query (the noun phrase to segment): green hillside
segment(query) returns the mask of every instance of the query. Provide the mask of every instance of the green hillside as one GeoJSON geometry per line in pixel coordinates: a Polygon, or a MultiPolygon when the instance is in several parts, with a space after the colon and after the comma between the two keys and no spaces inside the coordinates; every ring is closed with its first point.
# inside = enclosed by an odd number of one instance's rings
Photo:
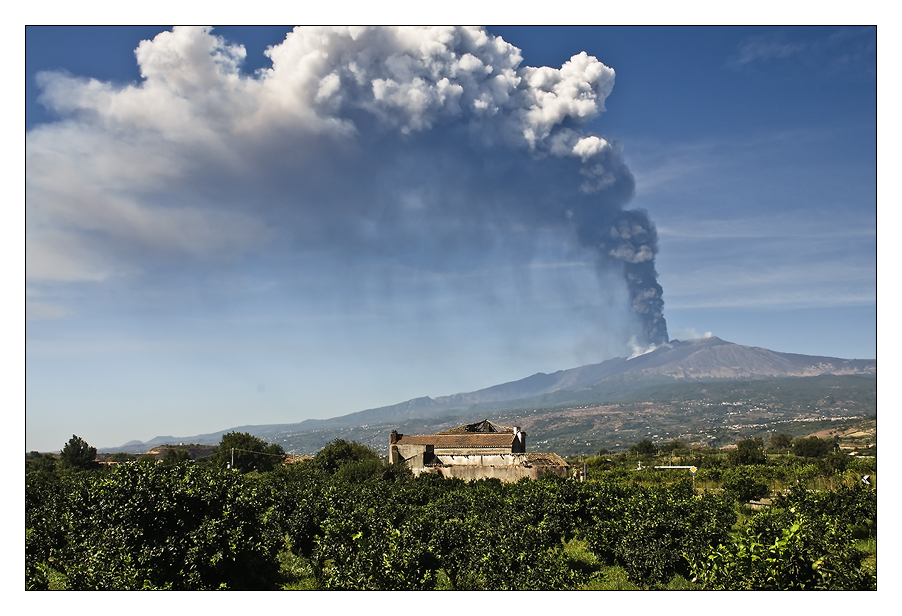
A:
{"type": "Polygon", "coordinates": [[[629,390],[639,380],[622,375],[597,386],[576,392],[557,392],[539,398],[450,410],[438,417],[406,420],[392,423],[280,434],[276,441],[290,452],[312,454],[334,438],[354,440],[383,451],[392,428],[407,434],[427,434],[485,417],[502,425],[519,425],[528,433],[527,448],[532,451],[551,451],[564,455],[590,454],[602,449],[619,451],[646,437],[660,443],[679,438],[691,443],[720,446],[745,438],[780,432],[800,436],[876,418],[876,378],[861,376],[824,376],[753,380],[678,381],[657,382],[629,390]]]}

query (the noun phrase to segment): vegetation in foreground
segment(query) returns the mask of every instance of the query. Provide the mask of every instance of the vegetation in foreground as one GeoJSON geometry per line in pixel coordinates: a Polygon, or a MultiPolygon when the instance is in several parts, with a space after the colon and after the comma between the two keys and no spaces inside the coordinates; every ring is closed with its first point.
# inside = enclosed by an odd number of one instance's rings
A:
{"type": "Polygon", "coordinates": [[[729,453],[700,452],[695,480],[684,470],[655,470],[650,467],[681,458],[680,442],[663,452],[640,441],[632,452],[590,458],[588,482],[553,478],[505,484],[493,479],[469,483],[427,475],[414,478],[406,468],[385,466],[375,451],[353,442],[333,441],[308,462],[273,466],[281,454],[265,443],[232,434],[243,447],[221,446],[219,457],[206,464],[171,459],[168,463],[132,462],[109,469],[91,469],[81,442],[73,443],[71,460],[82,460],[85,467],[36,459],[26,476],[26,589],[507,589],[876,589],[876,460],[829,461],[835,452],[812,448],[813,457],[770,451],[754,439],[729,453]],[[770,496],[771,505],[754,511],[747,501],[770,496]],[[861,483],[862,471],[869,471],[871,486],[861,483]]]}

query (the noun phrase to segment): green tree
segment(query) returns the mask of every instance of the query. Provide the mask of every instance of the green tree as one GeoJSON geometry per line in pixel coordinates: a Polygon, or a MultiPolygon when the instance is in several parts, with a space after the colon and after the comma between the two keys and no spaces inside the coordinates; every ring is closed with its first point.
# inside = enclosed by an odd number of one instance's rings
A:
{"type": "Polygon", "coordinates": [[[725,493],[732,498],[740,502],[744,503],[762,498],[768,495],[770,491],[768,484],[757,475],[754,470],[744,467],[729,469],[724,475],[723,488],[725,493]]]}
{"type": "Polygon", "coordinates": [[[278,552],[282,544],[267,528],[266,513],[272,505],[273,495],[254,477],[212,469],[199,469],[192,465],[182,465],[166,468],[162,465],[124,464],[106,473],[82,474],[75,478],[79,483],[66,491],[64,502],[57,506],[65,543],[57,553],[35,543],[35,557],[49,551],[52,566],[66,575],[69,588],[76,590],[174,589],[180,590],[227,589],[245,590],[274,588],[278,577],[278,552]]]}
{"type": "Polygon", "coordinates": [[[838,449],[838,445],[833,440],[827,439],[821,439],[815,436],[798,439],[792,444],[792,453],[798,456],[809,458],[819,458],[825,456],[829,453],[838,449]]]}
{"type": "Polygon", "coordinates": [[[680,439],[676,439],[666,444],[661,447],[661,451],[669,453],[679,449],[685,449],[686,447],[685,442],[680,439]]]}
{"type": "MultiPolygon", "coordinates": [[[[798,589],[876,590],[876,576],[861,566],[865,555],[855,548],[848,529],[832,520],[812,519],[807,516],[796,514],[787,523],[775,526],[776,537],[760,533],[754,525],[750,525],[729,542],[720,544],[696,562],[694,573],[697,580],[705,589],[724,590],[785,590],[798,589]]],[[[761,519],[771,517],[765,512],[755,517],[761,519]]]]}
{"type": "Polygon", "coordinates": [[[635,455],[655,455],[659,449],[648,439],[645,439],[630,447],[629,453],[635,455]]]}
{"type": "Polygon", "coordinates": [[[112,462],[128,462],[137,460],[135,455],[124,452],[116,452],[111,455],[109,459],[112,462]]]}
{"type": "Polygon", "coordinates": [[[737,443],[737,449],[729,451],[728,456],[728,461],[731,466],[749,465],[756,464],[763,464],[766,460],[763,447],[763,442],[761,438],[755,438],[742,440],[737,443]]]}
{"type": "Polygon", "coordinates": [[[54,472],[56,467],[57,462],[56,459],[49,455],[37,458],[33,461],[26,462],[26,472],[54,472]]]}
{"type": "Polygon", "coordinates": [[[770,436],[768,448],[766,449],[773,451],[788,451],[792,444],[792,436],[785,434],[777,434],[775,433],[770,436]]]}
{"type": "Polygon", "coordinates": [[[191,457],[187,450],[170,448],[164,457],[162,463],[166,466],[172,466],[184,462],[190,461],[191,457]]]}
{"type": "Polygon", "coordinates": [[[224,469],[230,467],[243,473],[254,471],[261,472],[269,471],[280,465],[285,456],[285,452],[281,446],[276,444],[270,444],[248,433],[231,432],[223,435],[218,450],[213,454],[212,467],[224,469]]]}
{"type": "Polygon", "coordinates": [[[707,552],[711,546],[726,541],[730,529],[736,520],[733,503],[707,492],[698,497],[693,490],[691,481],[687,479],[669,486],[631,486],[619,483],[591,482],[584,484],[589,494],[586,523],[582,533],[597,557],[607,563],[623,566],[631,582],[644,587],[665,583],[676,574],[688,576],[690,565],[707,552]]]}
{"type": "Polygon", "coordinates": [[[73,435],[63,448],[60,455],[60,463],[63,468],[70,468],[84,470],[97,468],[96,456],[97,452],[96,448],[91,446],[85,441],[76,435],[73,435]]]}
{"type": "Polygon", "coordinates": [[[361,463],[368,462],[370,467],[373,461],[381,461],[378,453],[371,448],[357,442],[335,439],[329,443],[315,455],[312,462],[314,467],[327,473],[334,474],[344,465],[350,463],[361,463]]]}

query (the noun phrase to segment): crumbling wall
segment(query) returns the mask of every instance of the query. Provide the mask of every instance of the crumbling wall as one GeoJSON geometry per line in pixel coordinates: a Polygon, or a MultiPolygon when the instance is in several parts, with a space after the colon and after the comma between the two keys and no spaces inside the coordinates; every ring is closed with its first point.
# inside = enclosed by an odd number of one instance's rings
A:
{"type": "Polygon", "coordinates": [[[406,462],[412,469],[422,468],[428,463],[434,462],[433,447],[426,445],[412,445],[392,444],[390,447],[390,462],[394,464],[406,462]]]}
{"type": "Polygon", "coordinates": [[[548,472],[566,478],[570,476],[570,468],[566,465],[530,464],[527,454],[482,454],[454,455],[440,454],[434,457],[435,463],[424,468],[416,464],[415,460],[410,460],[408,464],[416,475],[424,472],[462,479],[469,481],[488,478],[496,478],[502,481],[515,482],[525,477],[536,479],[548,472]]]}
{"type": "Polygon", "coordinates": [[[501,466],[460,465],[427,468],[420,472],[439,474],[445,477],[459,478],[468,481],[491,478],[496,478],[505,482],[515,482],[525,477],[535,480],[547,473],[551,473],[564,478],[569,477],[569,467],[553,466],[534,466],[530,467],[509,465],[501,466]]]}

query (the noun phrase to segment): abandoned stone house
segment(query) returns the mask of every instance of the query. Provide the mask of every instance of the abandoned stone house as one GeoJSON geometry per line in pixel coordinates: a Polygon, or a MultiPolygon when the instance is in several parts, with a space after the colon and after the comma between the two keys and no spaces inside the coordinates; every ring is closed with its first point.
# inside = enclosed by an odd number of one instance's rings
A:
{"type": "Polygon", "coordinates": [[[526,453],[526,434],[518,427],[507,427],[494,424],[486,420],[461,426],[431,435],[404,435],[394,431],[390,432],[389,459],[392,464],[407,464],[415,474],[430,473],[470,480],[486,478],[497,478],[503,481],[516,481],[524,477],[535,479],[547,472],[565,477],[569,476],[569,465],[555,453],[526,453]]]}

